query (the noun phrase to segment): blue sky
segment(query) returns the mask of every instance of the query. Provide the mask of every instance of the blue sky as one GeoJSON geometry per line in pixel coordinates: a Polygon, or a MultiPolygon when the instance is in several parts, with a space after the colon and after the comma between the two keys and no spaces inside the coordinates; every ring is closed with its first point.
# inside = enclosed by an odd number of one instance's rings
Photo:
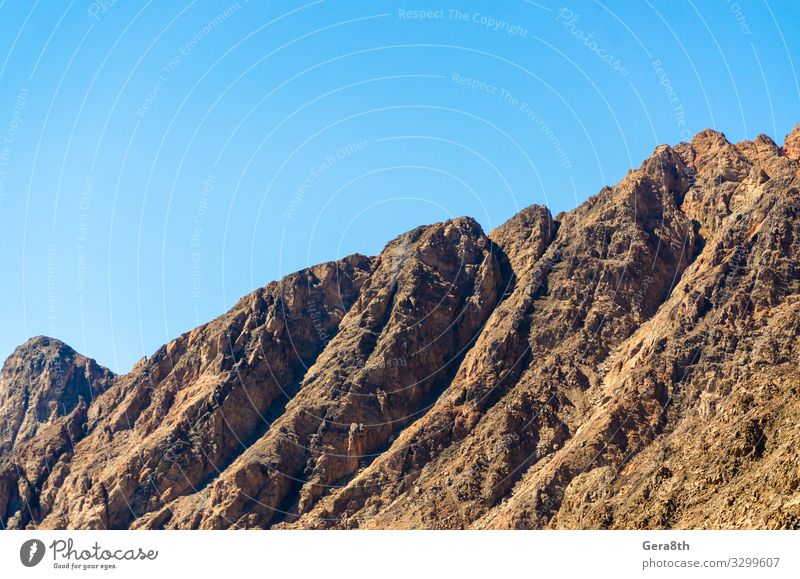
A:
{"type": "Polygon", "coordinates": [[[170,339],[224,312],[246,293],[296,269],[356,252],[375,255],[393,237],[413,227],[461,215],[474,215],[487,232],[531,203],[546,203],[554,213],[570,209],[638,164],[660,143],[677,143],[707,126],[723,131],[733,141],[768,133],[779,143],[800,119],[799,3],[766,1],[504,2],[134,2],[129,0],[0,2],[0,243],[4,280],[0,289],[0,357],[33,335],[51,334],[120,373],[170,339]]]}

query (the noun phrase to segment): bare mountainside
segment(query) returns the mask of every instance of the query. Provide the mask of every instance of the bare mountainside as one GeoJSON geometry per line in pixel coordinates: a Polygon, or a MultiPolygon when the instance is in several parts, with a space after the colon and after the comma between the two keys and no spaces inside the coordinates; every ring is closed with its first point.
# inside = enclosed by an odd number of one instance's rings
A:
{"type": "Polygon", "coordinates": [[[422,227],[394,239],[378,257],[352,256],[294,273],[245,297],[227,314],[172,341],[124,375],[115,375],[54,339],[39,337],[24,344],[6,362],[0,376],[0,518],[5,528],[491,528],[800,528],[800,129],[799,125],[781,147],[765,136],[735,144],[710,129],[675,147],[661,146],[639,168],[572,211],[555,217],[543,206],[530,206],[487,236],[470,217],[422,227]]]}

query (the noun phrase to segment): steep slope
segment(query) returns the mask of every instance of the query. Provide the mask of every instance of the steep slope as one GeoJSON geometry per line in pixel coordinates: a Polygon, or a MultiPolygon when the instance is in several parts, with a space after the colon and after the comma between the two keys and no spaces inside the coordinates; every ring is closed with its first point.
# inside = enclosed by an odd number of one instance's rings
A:
{"type": "MultiPolygon", "coordinates": [[[[563,506],[550,525],[568,527],[719,527],[796,528],[800,523],[800,458],[796,449],[800,436],[796,421],[800,407],[798,394],[797,345],[800,332],[800,243],[800,196],[798,182],[772,142],[757,138],[771,153],[764,158],[752,157],[750,146],[736,145],[744,154],[736,161],[745,170],[733,173],[725,165],[698,166],[698,193],[705,185],[707,195],[725,196],[729,211],[711,217],[698,213],[705,227],[715,228],[702,254],[687,271],[668,302],[614,357],[604,387],[609,399],[584,426],[589,432],[600,428],[610,416],[633,417],[626,423],[611,421],[619,431],[602,453],[612,455],[601,468],[581,474],[567,488],[563,506]]],[[[518,512],[545,475],[531,473],[531,478],[489,525],[506,527],[511,511],[518,512]]],[[[708,144],[697,138],[691,146],[699,150],[708,144]]]]}
{"type": "Polygon", "coordinates": [[[172,341],[124,376],[115,376],[56,341],[42,338],[29,342],[7,361],[0,378],[0,515],[5,527],[105,528],[800,528],[800,378],[797,346],[800,329],[800,125],[779,146],[768,137],[731,144],[722,133],[705,130],[688,143],[659,147],[640,167],[570,212],[553,217],[545,207],[529,206],[487,236],[471,218],[461,218],[416,229],[390,242],[377,258],[354,256],[297,272],[246,297],[224,316],[172,341]]]}
{"type": "Polygon", "coordinates": [[[339,322],[356,298],[372,267],[369,258],[353,255],[338,262],[323,264],[291,275],[245,297],[225,315],[170,342],[150,358],[141,361],[131,373],[121,377],[90,406],[84,428],[90,433],[75,445],[75,459],[50,465],[51,474],[38,487],[39,511],[7,511],[6,516],[20,526],[35,524],[55,527],[122,528],[142,514],[183,493],[192,492],[209,481],[268,428],[297,390],[297,383],[337,330],[339,322]]]}
{"type": "Polygon", "coordinates": [[[374,271],[354,306],[343,320],[340,332],[305,377],[299,393],[279,421],[238,460],[195,502],[187,501],[168,507],[174,513],[169,525],[180,527],[263,527],[287,514],[307,512],[321,495],[365,465],[408,423],[425,411],[455,371],[458,362],[496,304],[502,290],[502,273],[493,245],[473,220],[463,218],[415,230],[391,242],[376,261],[374,271]]]}
{"type": "Polygon", "coordinates": [[[518,269],[518,281],[511,295],[497,310],[436,408],[406,432],[373,468],[341,492],[335,503],[315,521],[299,521],[300,527],[329,521],[350,526],[447,528],[467,526],[503,497],[529,466],[552,456],[580,425],[582,414],[592,406],[591,392],[608,352],[655,312],[694,253],[695,228],[676,208],[689,186],[682,159],[669,148],[660,148],[640,169],[629,174],[615,189],[606,189],[571,214],[562,216],[558,227],[541,208],[531,208],[492,234],[518,269]],[[519,244],[518,224],[521,219],[534,234],[519,244]]]}

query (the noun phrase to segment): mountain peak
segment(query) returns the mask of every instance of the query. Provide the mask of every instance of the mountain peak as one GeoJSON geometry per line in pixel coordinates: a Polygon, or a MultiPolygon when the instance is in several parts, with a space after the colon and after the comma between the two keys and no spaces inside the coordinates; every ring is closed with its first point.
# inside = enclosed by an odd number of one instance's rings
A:
{"type": "Polygon", "coordinates": [[[59,339],[43,335],[39,335],[30,338],[15,349],[15,355],[17,352],[21,354],[30,350],[50,349],[71,348],[59,339]]]}
{"type": "Polygon", "coordinates": [[[693,138],[691,142],[694,147],[698,150],[707,145],[715,145],[719,146],[729,142],[723,132],[710,128],[706,128],[706,129],[699,131],[693,138]]]}
{"type": "Polygon", "coordinates": [[[44,336],[37,336],[25,341],[5,362],[0,379],[0,449],[9,450],[17,443],[34,437],[42,426],[57,422],[79,409],[82,413],[94,399],[108,388],[116,377],[111,371],[98,365],[95,361],[79,354],[60,340],[44,336]]]}

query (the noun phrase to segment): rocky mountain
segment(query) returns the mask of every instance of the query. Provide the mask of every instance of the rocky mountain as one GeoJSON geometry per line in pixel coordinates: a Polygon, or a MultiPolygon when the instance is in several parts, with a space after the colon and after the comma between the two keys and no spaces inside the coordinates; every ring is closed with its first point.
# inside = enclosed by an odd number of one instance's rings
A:
{"type": "Polygon", "coordinates": [[[176,339],[120,377],[51,338],[34,338],[11,355],[0,374],[0,519],[5,528],[428,528],[800,528],[800,359],[800,125],[779,146],[766,136],[735,144],[710,129],[675,147],[662,146],[614,187],[606,187],[575,210],[553,217],[546,207],[530,206],[487,235],[470,217],[422,227],[393,239],[378,257],[353,256],[300,271],[247,296],[225,315],[176,339]]]}

